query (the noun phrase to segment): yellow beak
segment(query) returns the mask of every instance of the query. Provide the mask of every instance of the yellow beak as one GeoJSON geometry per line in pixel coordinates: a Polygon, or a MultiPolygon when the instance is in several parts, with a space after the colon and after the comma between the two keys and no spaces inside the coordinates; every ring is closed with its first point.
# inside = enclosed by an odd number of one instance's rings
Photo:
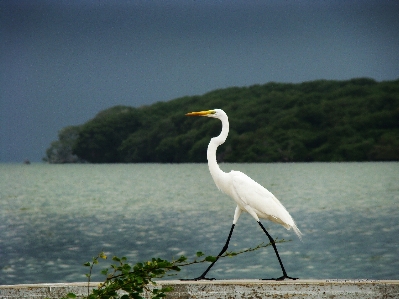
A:
{"type": "Polygon", "coordinates": [[[213,110],[208,110],[208,111],[192,112],[184,114],[187,116],[206,116],[210,114],[214,114],[216,112],[213,110]]]}

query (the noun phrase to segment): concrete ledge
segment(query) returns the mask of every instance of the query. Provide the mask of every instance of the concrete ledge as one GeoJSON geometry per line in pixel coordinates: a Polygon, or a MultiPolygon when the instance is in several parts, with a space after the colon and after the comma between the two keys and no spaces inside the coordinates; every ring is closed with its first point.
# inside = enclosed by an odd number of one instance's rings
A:
{"type": "MultiPolygon", "coordinates": [[[[308,280],[286,281],[279,282],[273,281],[247,280],[188,281],[168,280],[160,280],[156,282],[158,286],[172,286],[175,290],[167,294],[167,298],[208,298],[206,299],[216,298],[307,298],[399,298],[399,280],[308,280]]],[[[81,296],[87,295],[87,283],[57,283],[53,284],[32,284],[0,286],[0,299],[15,299],[24,298],[29,299],[60,298],[71,292],[81,296]]],[[[96,288],[99,283],[91,283],[90,288],[96,288]]]]}

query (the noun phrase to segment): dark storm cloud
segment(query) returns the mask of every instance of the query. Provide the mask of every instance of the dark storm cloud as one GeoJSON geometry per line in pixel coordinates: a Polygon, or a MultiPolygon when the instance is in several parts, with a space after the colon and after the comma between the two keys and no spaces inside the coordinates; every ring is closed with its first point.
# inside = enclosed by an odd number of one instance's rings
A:
{"type": "Polygon", "coordinates": [[[38,161],[61,128],[85,122],[101,110],[117,104],[138,106],[186,95],[201,94],[216,88],[249,85],[271,81],[296,82],[319,79],[347,79],[355,77],[371,77],[380,81],[399,78],[398,52],[399,48],[399,4],[394,1],[158,1],[49,1],[0,1],[1,36],[0,51],[1,80],[0,84],[0,118],[0,161],[20,161],[26,158],[38,161]]]}

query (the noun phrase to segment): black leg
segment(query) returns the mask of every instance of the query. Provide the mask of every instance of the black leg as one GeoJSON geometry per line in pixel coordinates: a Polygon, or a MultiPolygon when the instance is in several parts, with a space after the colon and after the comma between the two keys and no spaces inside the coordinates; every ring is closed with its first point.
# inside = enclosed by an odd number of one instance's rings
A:
{"type": "Polygon", "coordinates": [[[206,278],[205,276],[217,261],[222,254],[227,250],[230,239],[235,226],[235,224],[232,224],[232,226],[226,242],[224,246],[216,258],[217,259],[213,262],[211,264],[204,272],[202,275],[196,278],[192,279],[180,279],[183,280],[196,280],[194,281],[201,280],[213,280],[216,278],[206,278]]]}
{"type": "Polygon", "coordinates": [[[263,279],[266,280],[283,280],[287,278],[288,279],[296,280],[298,278],[289,277],[286,272],[280,257],[275,243],[271,236],[264,227],[261,222],[258,222],[258,223],[269,239],[269,240],[272,245],[277,257],[281,267],[283,274],[284,275],[280,277],[275,279],[274,278],[270,279],[263,279]]]}

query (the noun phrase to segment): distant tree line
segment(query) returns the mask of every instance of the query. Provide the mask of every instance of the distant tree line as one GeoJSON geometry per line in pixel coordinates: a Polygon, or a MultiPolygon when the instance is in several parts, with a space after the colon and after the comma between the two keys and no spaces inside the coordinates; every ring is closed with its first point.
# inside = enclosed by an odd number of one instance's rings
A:
{"type": "Polygon", "coordinates": [[[45,160],[51,163],[65,163],[86,161],[92,163],[133,163],[154,162],[165,163],[206,162],[206,149],[210,138],[219,134],[222,125],[219,120],[184,117],[185,112],[205,110],[220,108],[227,112],[230,122],[230,133],[226,143],[218,149],[218,162],[293,162],[322,161],[399,161],[399,80],[379,82],[365,77],[344,81],[319,80],[297,84],[278,83],[272,82],[262,85],[255,85],[248,87],[234,87],[212,91],[201,96],[189,96],[137,108],[122,106],[116,106],[98,113],[94,118],[79,126],[68,127],[59,132],[59,140],[53,142],[47,151],[45,160]]]}
{"type": "Polygon", "coordinates": [[[73,153],[73,147],[75,143],[79,136],[80,126],[69,126],[62,129],[58,134],[58,140],[52,142],[49,147],[46,151],[46,156],[42,159],[47,162],[56,164],[65,163],[81,163],[85,161],[74,154],[73,153]]]}

